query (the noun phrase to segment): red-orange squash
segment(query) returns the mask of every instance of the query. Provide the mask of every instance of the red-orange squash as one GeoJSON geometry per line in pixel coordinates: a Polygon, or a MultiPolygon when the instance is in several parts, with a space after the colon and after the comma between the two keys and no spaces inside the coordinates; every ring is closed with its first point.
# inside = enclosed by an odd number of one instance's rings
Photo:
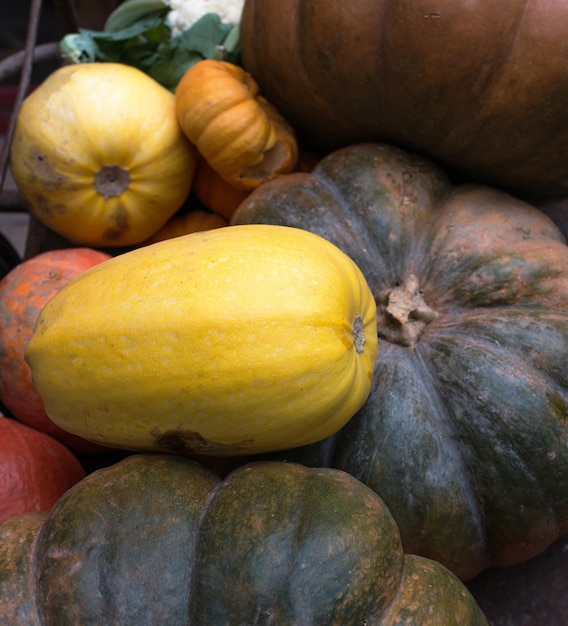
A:
{"type": "Polygon", "coordinates": [[[23,513],[42,511],[48,512],[59,498],[72,486],[85,477],[85,471],[74,454],[62,444],[45,434],[0,414],[0,520],[4,520],[23,513]]]}
{"type": "Polygon", "coordinates": [[[48,251],[28,259],[14,267],[0,282],[0,401],[13,417],[29,426],[46,433],[78,452],[95,452],[108,450],[65,431],[55,424],[46,414],[43,403],[32,382],[29,367],[24,358],[24,349],[32,335],[35,323],[42,308],[58,291],[72,279],[91,267],[110,258],[108,254],[88,248],[71,248],[48,251]]]}

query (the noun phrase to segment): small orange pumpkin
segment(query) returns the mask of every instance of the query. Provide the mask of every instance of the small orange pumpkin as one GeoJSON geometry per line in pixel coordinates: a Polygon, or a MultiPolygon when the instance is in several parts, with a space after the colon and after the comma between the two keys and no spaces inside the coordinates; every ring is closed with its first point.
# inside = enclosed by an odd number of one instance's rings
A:
{"type": "Polygon", "coordinates": [[[241,67],[225,61],[207,59],[197,63],[187,70],[176,88],[176,110],[178,121],[184,133],[196,147],[212,168],[225,180],[239,189],[250,190],[280,174],[292,172],[298,159],[298,147],[294,131],[273,105],[260,95],[258,86],[253,77],[241,67]]]}
{"type": "Polygon", "coordinates": [[[43,407],[43,403],[32,382],[29,367],[24,358],[24,349],[33,333],[34,326],[40,311],[50,298],[73,278],[89,268],[110,258],[108,254],[88,248],[72,248],[44,252],[17,265],[0,282],[0,400],[15,419],[60,441],[75,451],[89,453],[108,451],[108,449],[84,440],[63,430],[49,419],[43,407]]]}

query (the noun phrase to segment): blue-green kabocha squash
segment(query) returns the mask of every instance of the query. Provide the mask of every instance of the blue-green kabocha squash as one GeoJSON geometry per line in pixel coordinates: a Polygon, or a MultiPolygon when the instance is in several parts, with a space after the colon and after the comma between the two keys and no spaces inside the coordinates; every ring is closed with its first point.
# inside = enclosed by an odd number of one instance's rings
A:
{"type": "Polygon", "coordinates": [[[285,457],[310,465],[327,465],[347,471],[379,493],[397,520],[406,551],[436,559],[465,580],[489,566],[507,566],[532,558],[568,530],[568,247],[557,226],[535,208],[496,189],[471,184],[455,185],[429,160],[383,144],[366,143],[340,149],[324,157],[310,174],[298,172],[263,185],[241,204],[233,219],[234,224],[254,222],[283,224],[308,229],[332,241],[359,264],[378,304],[379,350],[371,393],[365,405],[338,434],[319,444],[285,453],[285,457]]]}
{"type": "Polygon", "coordinates": [[[455,575],[434,561],[403,553],[397,526],[381,499],[370,489],[346,473],[331,469],[312,469],[292,463],[253,463],[237,469],[224,479],[194,460],[173,455],[135,454],[111,466],[93,472],[62,497],[51,512],[13,517],[0,524],[0,622],[4,626],[104,626],[246,626],[250,625],[307,626],[440,626],[487,626],[487,621],[470,593],[455,575]]]}

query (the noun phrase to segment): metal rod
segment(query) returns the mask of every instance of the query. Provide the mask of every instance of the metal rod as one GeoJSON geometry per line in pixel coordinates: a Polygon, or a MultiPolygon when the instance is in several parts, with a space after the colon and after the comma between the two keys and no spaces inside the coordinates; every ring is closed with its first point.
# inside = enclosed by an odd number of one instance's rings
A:
{"type": "Polygon", "coordinates": [[[8,167],[11,144],[16,124],[17,113],[28,90],[33,66],[33,61],[37,38],[38,28],[42,4],[42,0],[32,0],[25,47],[22,65],[21,78],[17,93],[13,112],[10,119],[0,158],[0,190],[3,188],[8,167]]]}
{"type": "MultiPolygon", "coordinates": [[[[0,62],[0,84],[8,80],[22,71],[26,51],[22,50],[4,58],[0,62]]],[[[59,42],[51,42],[37,45],[36,45],[33,52],[33,59],[34,63],[44,63],[53,61],[61,58],[59,46],[59,42]]]]}

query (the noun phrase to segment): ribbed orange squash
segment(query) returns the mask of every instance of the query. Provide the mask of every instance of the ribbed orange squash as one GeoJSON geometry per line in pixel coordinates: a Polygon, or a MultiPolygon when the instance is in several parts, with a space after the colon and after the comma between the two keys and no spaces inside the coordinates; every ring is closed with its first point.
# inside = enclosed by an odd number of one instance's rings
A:
{"type": "Polygon", "coordinates": [[[253,77],[239,66],[227,62],[206,59],[192,66],[181,79],[176,89],[176,108],[178,120],[183,131],[214,170],[223,178],[238,189],[249,190],[278,175],[292,171],[298,158],[298,148],[294,131],[273,105],[262,96],[253,77]]]}

